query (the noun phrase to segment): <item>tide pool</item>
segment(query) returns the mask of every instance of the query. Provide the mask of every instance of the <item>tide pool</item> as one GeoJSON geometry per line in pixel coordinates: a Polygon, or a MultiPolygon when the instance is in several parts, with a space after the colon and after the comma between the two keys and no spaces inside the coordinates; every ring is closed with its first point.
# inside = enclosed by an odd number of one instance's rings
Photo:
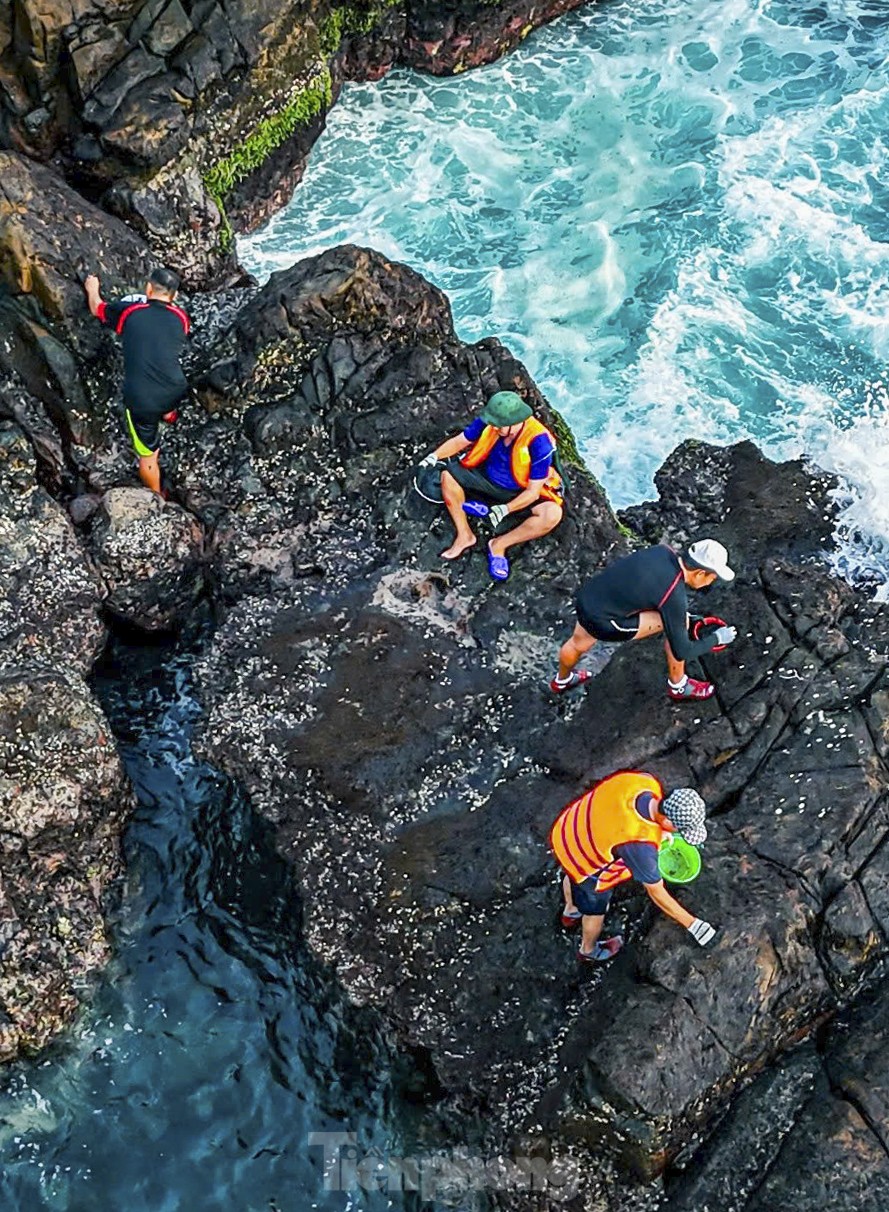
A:
{"type": "Polygon", "coordinates": [[[889,434],[884,366],[889,346],[885,316],[889,299],[889,6],[882,0],[604,0],[537,32],[510,58],[456,79],[433,79],[398,69],[377,85],[346,85],[291,204],[258,233],[238,243],[243,262],[259,277],[342,241],[368,245],[417,268],[448,293],[462,339],[497,335],[522,358],[546,395],[570,421],[588,463],[619,507],[653,495],[652,474],[677,443],[689,436],[724,444],[749,436],[776,458],[806,454],[843,477],[840,570],[886,596],[889,586],[889,434]]]}

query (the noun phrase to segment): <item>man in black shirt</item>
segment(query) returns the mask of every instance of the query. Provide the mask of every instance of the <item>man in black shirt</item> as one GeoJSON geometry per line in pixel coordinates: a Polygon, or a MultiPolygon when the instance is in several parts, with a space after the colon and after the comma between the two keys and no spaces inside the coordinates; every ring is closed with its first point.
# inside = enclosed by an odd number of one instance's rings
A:
{"type": "Polygon", "coordinates": [[[623,557],[581,585],[576,601],[578,621],[572,636],[560,649],[558,673],[549,685],[555,694],[581,685],[592,676],[587,670],[574,671],[577,660],[599,640],[611,642],[641,639],[664,632],[668,675],[667,696],[676,701],[692,701],[709,698],[714,692],[713,684],[687,677],[684,662],[736,639],[736,628],[725,625],[708,629],[700,639],[690,639],[687,588],[704,589],[719,579],[728,583],[736,575],[728,565],[728,554],[722,543],[706,538],[691,545],[681,556],[666,546],[655,546],[623,557]]]}
{"type": "Polygon", "coordinates": [[[170,423],[176,421],[176,408],[187,391],[187,383],[178,358],[191,325],[187,314],[173,303],[180,283],[177,275],[164,267],[151,272],[144,295],[131,295],[111,304],[101,299],[99,277],[90,274],[83,283],[91,313],[122,337],[125,373],[123,394],[127,428],[139,461],[139,475],[142,482],[156,493],[161,494],[159,459],[160,438],[159,425],[161,419],[170,423]]]}

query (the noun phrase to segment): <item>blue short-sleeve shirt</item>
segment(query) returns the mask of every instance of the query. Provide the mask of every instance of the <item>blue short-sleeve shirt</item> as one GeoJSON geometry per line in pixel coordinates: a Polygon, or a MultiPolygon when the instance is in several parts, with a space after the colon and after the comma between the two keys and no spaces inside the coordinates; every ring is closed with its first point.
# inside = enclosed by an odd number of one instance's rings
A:
{"type": "MultiPolygon", "coordinates": [[[[497,486],[517,493],[522,490],[512,474],[511,459],[511,447],[498,438],[482,466],[484,473],[497,486]]],[[[555,447],[548,434],[539,434],[529,443],[529,452],[531,459],[530,480],[542,480],[546,478],[552,466],[555,447]]],[[[480,418],[476,418],[463,430],[463,435],[468,441],[473,443],[478,440],[485,427],[485,422],[480,418]]]]}

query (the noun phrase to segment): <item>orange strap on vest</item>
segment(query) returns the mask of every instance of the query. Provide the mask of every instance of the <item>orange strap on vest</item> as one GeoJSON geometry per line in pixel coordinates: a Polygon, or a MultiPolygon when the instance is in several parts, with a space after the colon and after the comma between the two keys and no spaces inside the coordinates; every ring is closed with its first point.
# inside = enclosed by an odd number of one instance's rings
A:
{"type": "MultiPolygon", "coordinates": [[[[511,469],[513,477],[522,489],[527,488],[530,482],[531,459],[529,447],[532,441],[540,435],[547,435],[555,447],[556,441],[552,433],[536,418],[530,417],[524,422],[521,430],[513,442],[511,448],[511,469]]],[[[485,426],[478,438],[460,458],[462,465],[468,468],[474,468],[485,461],[499,438],[498,430],[492,426],[485,426]]],[[[561,492],[562,480],[555,468],[551,467],[541,492],[541,497],[561,505],[564,501],[561,492]]]]}
{"type": "Polygon", "coordinates": [[[663,796],[663,788],[657,779],[643,772],[623,771],[609,776],[580,798],[567,806],[555,821],[550,834],[550,845],[560,865],[576,884],[593,875],[597,876],[597,890],[607,889],[633,877],[624,863],[614,855],[614,847],[627,842],[645,841],[659,846],[664,834],[659,825],[640,816],[635,807],[637,796],[643,792],[650,792],[660,800],[663,796]]]}

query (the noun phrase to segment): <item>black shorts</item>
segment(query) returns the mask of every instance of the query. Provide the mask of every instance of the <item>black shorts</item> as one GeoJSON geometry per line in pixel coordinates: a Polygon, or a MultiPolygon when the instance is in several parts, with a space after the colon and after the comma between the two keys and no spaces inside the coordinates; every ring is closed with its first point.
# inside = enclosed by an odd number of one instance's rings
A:
{"type": "Polygon", "coordinates": [[[127,430],[137,456],[141,458],[150,457],[158,452],[161,442],[160,424],[164,417],[178,408],[184,398],[181,394],[171,398],[169,395],[163,398],[163,402],[151,408],[135,407],[125,402],[125,418],[127,430]]]}
{"type": "Polygon", "coordinates": [[[612,890],[600,891],[593,890],[594,879],[590,879],[579,883],[571,882],[572,898],[575,906],[583,915],[604,915],[609,904],[612,894],[612,890]]]}
{"type": "Polygon", "coordinates": [[[444,468],[469,495],[471,500],[477,497],[486,498],[496,503],[509,503],[520,493],[521,488],[505,489],[495,484],[479,469],[466,467],[460,462],[459,457],[455,456],[447,460],[444,468]]]}
{"type": "Polygon", "coordinates": [[[624,642],[634,639],[640,625],[640,614],[614,617],[607,612],[607,606],[600,605],[592,594],[585,594],[582,588],[578,593],[575,603],[578,621],[583,628],[597,640],[611,642],[624,642]]]}
{"type": "Polygon", "coordinates": [[[130,410],[126,408],[125,417],[128,431],[136,455],[141,458],[146,458],[156,454],[160,446],[159,424],[161,419],[160,415],[149,416],[141,415],[134,415],[130,410]]]}

